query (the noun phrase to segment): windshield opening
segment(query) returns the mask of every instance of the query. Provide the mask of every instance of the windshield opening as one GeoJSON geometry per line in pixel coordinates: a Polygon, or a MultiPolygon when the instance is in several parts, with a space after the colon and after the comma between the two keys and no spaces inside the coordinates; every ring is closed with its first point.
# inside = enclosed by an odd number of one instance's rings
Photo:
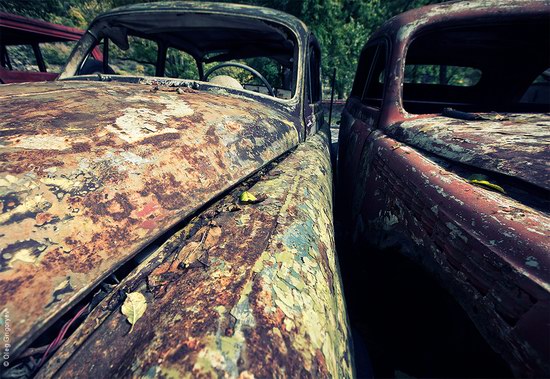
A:
{"type": "Polygon", "coordinates": [[[103,62],[95,60],[91,54],[85,57],[77,75],[104,74],[126,76],[145,76],[175,78],[186,80],[198,80],[235,89],[243,89],[275,96],[282,99],[289,99],[293,97],[296,86],[296,66],[297,44],[293,34],[283,26],[256,19],[245,19],[233,16],[190,14],[163,15],[161,26],[154,17],[138,14],[124,17],[118,16],[115,21],[108,20],[100,25],[99,38],[95,46],[103,52],[103,62]]]}

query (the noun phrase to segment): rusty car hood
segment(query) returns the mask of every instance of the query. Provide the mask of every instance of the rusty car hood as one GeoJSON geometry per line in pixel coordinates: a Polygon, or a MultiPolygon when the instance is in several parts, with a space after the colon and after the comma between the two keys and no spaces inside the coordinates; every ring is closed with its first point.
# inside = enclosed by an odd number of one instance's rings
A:
{"type": "Polygon", "coordinates": [[[297,121],[281,108],[267,106],[256,100],[224,94],[146,85],[71,81],[3,86],[0,95],[1,120],[0,171],[0,307],[10,315],[12,355],[16,355],[39,333],[107,276],[168,229],[266,164],[298,144],[297,121]]]}
{"type": "Polygon", "coordinates": [[[550,142],[550,114],[527,114],[481,113],[478,120],[470,121],[441,116],[429,117],[421,117],[403,122],[388,128],[388,134],[400,141],[450,160],[478,168],[521,179],[539,187],[550,190],[550,165],[548,161],[548,157],[550,142]]]}

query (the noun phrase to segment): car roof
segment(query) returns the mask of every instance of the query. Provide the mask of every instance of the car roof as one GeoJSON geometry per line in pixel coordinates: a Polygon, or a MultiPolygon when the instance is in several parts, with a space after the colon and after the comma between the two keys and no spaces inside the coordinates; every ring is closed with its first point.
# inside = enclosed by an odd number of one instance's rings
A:
{"type": "Polygon", "coordinates": [[[507,1],[497,0],[476,0],[472,1],[453,1],[421,7],[400,14],[387,21],[372,35],[371,39],[386,35],[395,35],[399,41],[404,41],[410,39],[415,32],[425,27],[430,25],[473,20],[485,17],[503,18],[510,17],[537,15],[550,15],[550,3],[546,0],[511,0],[507,1]]]}
{"type": "Polygon", "coordinates": [[[282,11],[264,7],[239,4],[209,2],[187,1],[168,1],[164,2],[144,3],[115,8],[98,16],[93,22],[103,19],[126,14],[148,12],[162,12],[213,13],[229,15],[252,17],[272,21],[283,24],[292,29],[300,35],[309,33],[307,26],[299,19],[282,11]]]}
{"type": "Polygon", "coordinates": [[[2,44],[9,45],[30,44],[38,42],[47,42],[70,41],[79,40],[84,33],[84,31],[80,29],[29,18],[4,12],[0,12],[0,40],[2,44]]]}
{"type": "Polygon", "coordinates": [[[284,66],[291,67],[294,63],[293,51],[297,47],[306,46],[309,34],[308,29],[302,21],[281,11],[261,7],[233,4],[202,2],[162,2],[132,5],[118,8],[100,15],[91,23],[90,31],[104,24],[111,25],[104,30],[115,41],[120,40],[123,46],[128,31],[139,37],[160,40],[168,46],[185,51],[196,59],[205,63],[263,56],[270,56],[284,66]],[[199,38],[197,38],[197,28],[201,29],[199,38]],[[299,41],[297,46],[293,41],[295,37],[299,41]]]}

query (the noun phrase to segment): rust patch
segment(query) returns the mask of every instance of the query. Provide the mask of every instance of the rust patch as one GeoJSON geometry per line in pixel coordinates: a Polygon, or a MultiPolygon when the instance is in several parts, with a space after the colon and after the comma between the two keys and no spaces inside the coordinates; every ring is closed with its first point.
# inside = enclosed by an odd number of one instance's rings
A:
{"type": "Polygon", "coordinates": [[[73,81],[4,86],[0,101],[5,116],[0,121],[0,130],[8,133],[1,146],[0,199],[2,206],[0,233],[0,250],[19,245],[18,250],[11,253],[24,258],[11,265],[7,261],[0,275],[3,304],[16,322],[11,337],[13,358],[32,341],[35,336],[84,295],[109,273],[162,233],[208,201],[298,144],[297,121],[280,111],[254,101],[223,95],[198,92],[151,92],[148,85],[73,81]],[[50,303],[60,279],[71,277],[71,285],[58,302],[50,303]],[[20,244],[32,238],[46,247],[39,253],[29,252],[20,244]],[[26,278],[24,285],[14,286],[22,278],[26,278]],[[252,128],[254,136],[263,138],[250,139],[252,128]],[[154,210],[146,211],[154,201],[154,210]],[[31,293],[34,301],[27,301],[31,293]]]}
{"type": "Polygon", "coordinates": [[[388,127],[388,134],[402,142],[456,162],[467,164],[473,167],[523,179],[527,182],[550,191],[550,178],[548,162],[548,141],[550,141],[550,115],[544,114],[516,114],[502,113],[498,115],[508,121],[495,121],[493,114],[476,114],[481,119],[476,121],[457,121],[447,117],[421,117],[403,122],[398,125],[388,127]]]}
{"type": "Polygon", "coordinates": [[[277,175],[266,175],[249,189],[252,193],[268,195],[260,204],[242,205],[239,210],[230,210],[242,189],[237,190],[193,221],[173,238],[182,242],[176,247],[169,241],[173,254],[165,254],[168,247],[162,247],[120,284],[119,290],[145,292],[149,304],[146,312],[131,334],[127,333],[129,327],[115,305],[112,313],[105,307],[116,298],[112,295],[96,308],[86,321],[39,373],[39,377],[51,376],[68,377],[85,374],[89,375],[227,377],[301,376],[306,377],[353,377],[348,326],[340,281],[338,275],[332,230],[332,190],[327,137],[324,133],[311,138],[276,167],[277,175]],[[181,264],[192,256],[200,263],[194,266],[181,264]],[[334,274],[333,283],[326,279],[329,271],[334,274]],[[156,258],[157,254],[165,255],[161,262],[156,258]]]}

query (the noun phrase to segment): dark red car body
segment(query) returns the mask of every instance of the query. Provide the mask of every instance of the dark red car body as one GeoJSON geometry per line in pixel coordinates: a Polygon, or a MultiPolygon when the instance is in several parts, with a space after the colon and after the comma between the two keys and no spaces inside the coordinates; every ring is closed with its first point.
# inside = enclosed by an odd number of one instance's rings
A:
{"type": "Polygon", "coordinates": [[[549,157],[550,123],[547,72],[550,65],[549,36],[550,5],[546,1],[470,2],[447,3],[413,10],[393,18],[374,34],[362,52],[352,92],[343,111],[339,137],[338,190],[344,220],[350,224],[354,243],[359,246],[395,247],[432,273],[459,302],[492,348],[503,357],[517,376],[548,376],[550,372],[550,278],[549,157]],[[412,81],[406,64],[438,66],[439,77],[428,78],[426,72],[412,81]],[[449,67],[457,68],[458,72],[480,71],[482,76],[469,81],[461,77],[449,80],[449,67]]]}
{"type": "MultiPolygon", "coordinates": [[[[0,83],[12,83],[42,81],[52,81],[58,76],[58,72],[48,72],[39,45],[48,42],[55,42],[78,41],[85,32],[81,29],[60,25],[3,12],[0,12],[0,83]],[[21,71],[12,68],[6,53],[6,47],[12,45],[30,45],[33,50],[35,59],[40,71],[36,72],[30,71],[21,71]]],[[[102,60],[102,55],[99,50],[94,50],[93,54],[95,59],[102,60]]]]}

